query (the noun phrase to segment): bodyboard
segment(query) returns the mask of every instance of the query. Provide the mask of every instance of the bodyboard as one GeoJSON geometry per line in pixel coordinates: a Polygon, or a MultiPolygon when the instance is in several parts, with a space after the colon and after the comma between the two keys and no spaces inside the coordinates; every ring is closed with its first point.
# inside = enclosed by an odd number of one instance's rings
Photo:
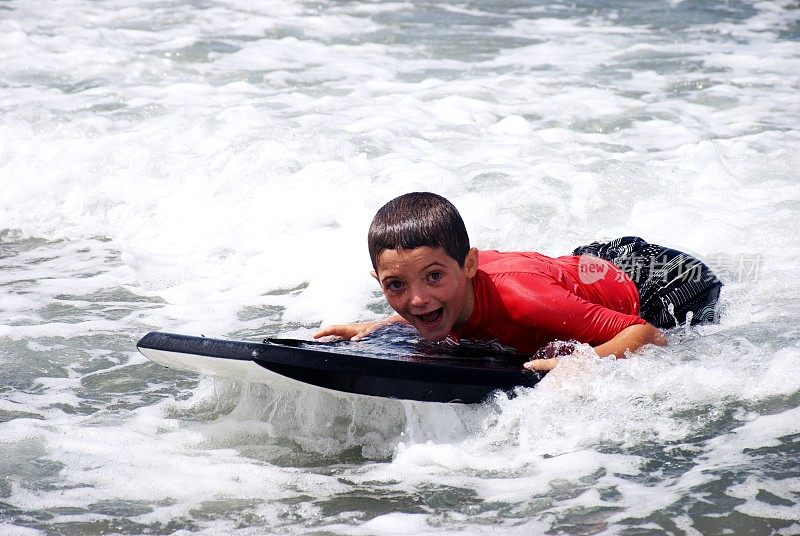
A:
{"type": "Polygon", "coordinates": [[[260,342],[237,341],[151,331],[136,344],[139,351],[151,361],[171,368],[254,383],[283,383],[295,381],[329,390],[361,395],[431,402],[481,403],[494,391],[511,391],[518,387],[533,387],[542,376],[522,367],[525,359],[515,355],[481,355],[446,352],[434,345],[393,343],[371,344],[369,340],[328,342],[270,338],[260,342]]]}

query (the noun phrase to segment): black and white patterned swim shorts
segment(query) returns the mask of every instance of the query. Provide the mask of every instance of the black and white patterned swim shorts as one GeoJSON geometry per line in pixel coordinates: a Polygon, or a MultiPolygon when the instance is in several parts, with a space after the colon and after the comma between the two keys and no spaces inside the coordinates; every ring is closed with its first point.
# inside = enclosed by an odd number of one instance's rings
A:
{"type": "Polygon", "coordinates": [[[611,262],[621,268],[633,281],[638,289],[640,300],[640,316],[658,328],[668,328],[686,324],[687,320],[692,325],[717,321],[719,317],[718,302],[722,284],[709,267],[695,257],[680,251],[649,243],[638,237],[628,236],[605,242],[597,242],[574,249],[572,255],[591,255],[611,262]]]}

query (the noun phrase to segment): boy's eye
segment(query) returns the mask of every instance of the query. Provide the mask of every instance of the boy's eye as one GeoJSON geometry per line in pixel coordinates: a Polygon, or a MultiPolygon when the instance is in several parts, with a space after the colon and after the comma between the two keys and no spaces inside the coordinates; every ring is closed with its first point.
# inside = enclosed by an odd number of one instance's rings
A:
{"type": "Polygon", "coordinates": [[[403,285],[402,282],[398,281],[390,281],[385,284],[385,288],[390,291],[397,291],[401,289],[403,285]]]}
{"type": "Polygon", "coordinates": [[[434,283],[440,281],[443,277],[443,273],[439,271],[434,271],[429,274],[428,277],[429,280],[434,283]]]}

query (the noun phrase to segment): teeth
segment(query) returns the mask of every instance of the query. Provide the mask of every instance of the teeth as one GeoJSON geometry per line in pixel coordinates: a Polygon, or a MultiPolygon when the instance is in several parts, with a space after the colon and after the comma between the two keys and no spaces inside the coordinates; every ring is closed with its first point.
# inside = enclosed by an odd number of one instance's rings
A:
{"type": "Polygon", "coordinates": [[[429,323],[437,320],[439,315],[439,310],[437,310],[430,313],[425,314],[420,316],[423,322],[429,323]]]}

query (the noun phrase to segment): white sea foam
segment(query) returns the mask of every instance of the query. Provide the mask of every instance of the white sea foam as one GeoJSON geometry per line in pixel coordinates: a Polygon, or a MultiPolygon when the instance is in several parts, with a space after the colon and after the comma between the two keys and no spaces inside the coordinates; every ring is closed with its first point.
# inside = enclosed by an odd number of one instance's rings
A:
{"type": "Polygon", "coordinates": [[[528,3],[456,5],[391,2],[368,4],[215,1],[194,5],[114,2],[10,2],[0,18],[0,359],[4,380],[0,403],[0,532],[266,532],[405,533],[566,532],[589,525],[612,535],[628,528],[657,531],[695,531],[723,532],[731,528],[726,500],[759,527],[789,533],[797,526],[796,478],[782,478],[775,460],[793,453],[800,358],[797,327],[800,184],[797,17],[790,1],[707,4],[676,2],[639,6],[528,3]],[[581,355],[567,360],[535,388],[472,407],[361,400],[308,390],[218,382],[160,369],[134,352],[135,337],[150,329],[256,339],[270,335],[309,336],[319,324],[380,317],[388,311],[370,274],[364,236],[372,214],[389,198],[411,190],[433,190],[451,198],[464,215],[473,242],[481,248],[534,249],[556,256],[597,238],[634,234],[728,264],[722,324],[672,334],[670,346],[616,362],[581,355]]]}

